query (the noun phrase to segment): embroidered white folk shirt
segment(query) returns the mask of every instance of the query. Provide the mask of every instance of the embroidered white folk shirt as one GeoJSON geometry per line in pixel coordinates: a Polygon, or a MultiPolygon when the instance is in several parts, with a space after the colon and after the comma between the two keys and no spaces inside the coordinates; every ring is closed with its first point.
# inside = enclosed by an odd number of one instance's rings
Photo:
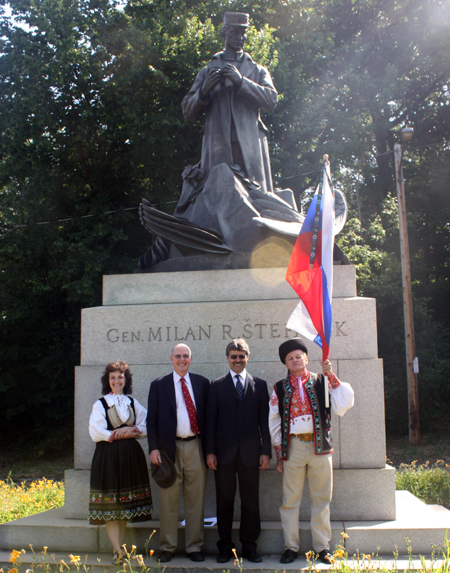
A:
{"type": "MultiPolygon", "coordinates": [[[[305,386],[311,374],[307,371],[301,378],[297,378],[297,383],[292,394],[290,408],[290,423],[289,434],[314,433],[313,414],[305,386]]],[[[330,396],[330,400],[332,411],[339,416],[343,416],[347,410],[353,406],[354,400],[354,394],[353,390],[349,384],[342,382],[334,375],[328,377],[328,383],[330,396]]],[[[276,450],[278,459],[280,459],[279,454],[282,436],[281,429],[281,418],[279,414],[279,400],[274,388],[269,403],[269,426],[272,442],[276,450]]]]}

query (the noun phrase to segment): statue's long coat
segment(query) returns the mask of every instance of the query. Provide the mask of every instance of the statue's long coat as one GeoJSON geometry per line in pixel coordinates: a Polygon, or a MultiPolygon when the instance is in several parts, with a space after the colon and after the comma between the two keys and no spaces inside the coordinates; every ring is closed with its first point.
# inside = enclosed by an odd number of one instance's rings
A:
{"type": "Polygon", "coordinates": [[[198,74],[192,88],[182,101],[183,116],[189,121],[196,121],[205,113],[205,125],[203,139],[201,166],[209,173],[213,167],[222,163],[232,164],[231,133],[231,118],[233,117],[237,136],[244,160],[247,178],[255,177],[264,192],[273,192],[267,137],[267,129],[261,120],[259,110],[270,113],[275,107],[278,97],[268,70],[254,62],[247,52],[239,70],[243,78],[241,87],[229,91],[223,88],[218,91],[213,90],[207,99],[201,100],[200,91],[205,81],[209,69],[222,68],[228,61],[220,59],[221,53],[217,53],[212,59],[198,74]]]}

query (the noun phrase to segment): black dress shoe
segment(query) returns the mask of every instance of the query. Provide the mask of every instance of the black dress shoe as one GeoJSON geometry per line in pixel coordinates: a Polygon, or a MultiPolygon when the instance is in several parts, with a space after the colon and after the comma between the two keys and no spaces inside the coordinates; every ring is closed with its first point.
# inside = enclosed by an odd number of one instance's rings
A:
{"type": "Polygon", "coordinates": [[[217,556],[217,562],[220,563],[225,563],[229,562],[232,557],[232,553],[228,551],[221,551],[217,556]]]}
{"type": "Polygon", "coordinates": [[[173,556],[173,553],[169,551],[162,551],[159,556],[158,559],[159,561],[163,563],[170,562],[173,556]]]}
{"type": "Polygon", "coordinates": [[[324,549],[317,553],[316,554],[318,559],[323,563],[328,565],[332,564],[334,559],[333,556],[328,549],[324,549]]]}
{"type": "Polygon", "coordinates": [[[249,561],[254,563],[258,563],[262,562],[262,557],[258,554],[256,550],[252,550],[243,552],[243,557],[247,559],[249,561]]]}
{"type": "Polygon", "coordinates": [[[203,562],[205,559],[204,555],[201,552],[197,551],[196,552],[186,553],[187,557],[190,558],[191,561],[196,562],[203,562]]]}
{"type": "Polygon", "coordinates": [[[290,549],[286,549],[280,559],[280,563],[286,564],[294,562],[298,555],[298,553],[290,549]]]}

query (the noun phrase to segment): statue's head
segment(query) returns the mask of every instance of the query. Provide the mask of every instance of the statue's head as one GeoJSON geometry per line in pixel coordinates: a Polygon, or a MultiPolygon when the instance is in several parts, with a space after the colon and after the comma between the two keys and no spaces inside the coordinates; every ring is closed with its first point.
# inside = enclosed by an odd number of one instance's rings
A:
{"type": "Polygon", "coordinates": [[[225,40],[226,47],[234,51],[239,51],[243,49],[246,38],[246,32],[249,25],[249,14],[245,13],[234,12],[226,11],[224,17],[222,35],[225,40]]]}

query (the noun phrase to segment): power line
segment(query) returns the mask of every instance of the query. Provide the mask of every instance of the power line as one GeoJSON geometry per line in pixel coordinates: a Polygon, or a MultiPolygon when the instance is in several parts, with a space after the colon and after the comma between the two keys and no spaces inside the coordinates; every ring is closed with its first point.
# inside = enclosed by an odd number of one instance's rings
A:
{"type": "MultiPolygon", "coordinates": [[[[7,235],[13,231],[20,228],[45,225],[57,223],[63,223],[78,220],[85,219],[123,212],[136,210],[140,207],[131,207],[129,208],[119,209],[100,213],[81,216],[75,217],[68,217],[60,219],[54,219],[46,221],[42,221],[33,223],[27,223],[15,225],[7,230],[6,234],[4,234],[2,238],[6,238],[7,235]]],[[[170,204],[175,203],[178,201],[170,201],[165,204],[170,204]]]]}

